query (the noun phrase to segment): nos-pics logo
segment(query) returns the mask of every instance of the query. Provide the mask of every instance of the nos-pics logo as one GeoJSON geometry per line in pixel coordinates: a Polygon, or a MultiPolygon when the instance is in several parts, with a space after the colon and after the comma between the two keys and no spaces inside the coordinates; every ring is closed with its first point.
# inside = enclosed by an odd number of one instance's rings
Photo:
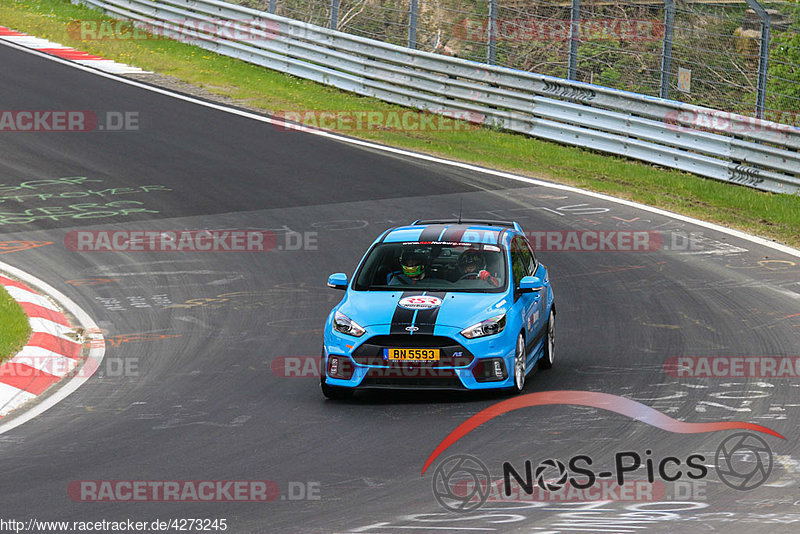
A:
{"type": "Polygon", "coordinates": [[[489,470],[483,462],[471,455],[459,454],[447,458],[440,463],[434,471],[432,484],[433,494],[440,506],[450,511],[464,513],[473,511],[481,507],[488,498],[491,481],[489,470]]]}
{"type": "MultiPolygon", "coordinates": [[[[486,502],[493,487],[493,481],[488,467],[474,455],[458,454],[447,458],[438,465],[433,474],[432,485],[433,494],[440,506],[449,511],[463,513],[475,511],[486,502]]],[[[760,487],[770,476],[773,466],[772,452],[767,442],[757,435],[746,432],[739,432],[724,439],[717,448],[715,459],[715,469],[720,481],[734,490],[747,491],[760,487]]],[[[570,471],[565,463],[557,459],[547,459],[539,463],[533,474],[533,481],[543,490],[557,492],[568,483],[581,486],[570,478],[570,471]]],[[[510,488],[501,483],[506,493],[510,495],[510,488]]],[[[692,455],[704,462],[703,455],[692,455]]],[[[691,478],[703,478],[707,470],[700,475],[691,478]]],[[[674,480],[679,477],[671,476],[665,480],[674,480]]]]}

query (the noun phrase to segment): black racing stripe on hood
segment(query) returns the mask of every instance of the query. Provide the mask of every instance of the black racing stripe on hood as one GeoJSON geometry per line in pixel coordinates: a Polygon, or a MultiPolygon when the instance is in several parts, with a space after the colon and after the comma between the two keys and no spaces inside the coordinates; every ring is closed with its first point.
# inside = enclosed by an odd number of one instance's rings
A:
{"type": "Polygon", "coordinates": [[[431,224],[426,227],[421,233],[419,239],[420,242],[438,241],[442,232],[448,227],[442,224],[431,224]]]}
{"type": "MultiPolygon", "coordinates": [[[[390,328],[390,334],[410,334],[410,332],[406,330],[406,327],[411,326],[415,311],[415,310],[402,307],[398,304],[393,315],[390,328]]],[[[425,292],[415,291],[404,291],[400,297],[400,300],[407,297],[423,295],[425,292]]]]}
{"type": "Polygon", "coordinates": [[[447,242],[460,242],[462,239],[465,232],[469,227],[469,225],[450,225],[441,240],[447,242]]]}
{"type": "MultiPolygon", "coordinates": [[[[419,329],[415,334],[426,334],[433,335],[435,325],[441,306],[435,308],[424,310],[419,310],[416,317],[415,324],[419,329]]],[[[446,296],[446,292],[436,292],[431,291],[426,292],[426,296],[434,296],[439,298],[443,304],[446,296]]]]}

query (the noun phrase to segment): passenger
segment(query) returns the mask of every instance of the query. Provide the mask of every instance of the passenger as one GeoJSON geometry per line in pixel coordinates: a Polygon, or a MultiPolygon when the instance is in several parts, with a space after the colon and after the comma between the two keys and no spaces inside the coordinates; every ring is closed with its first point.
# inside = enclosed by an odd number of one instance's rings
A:
{"type": "Polygon", "coordinates": [[[486,262],[484,256],[479,251],[471,250],[466,250],[459,256],[457,264],[459,276],[458,280],[479,279],[485,281],[495,287],[500,287],[500,281],[496,278],[492,276],[490,272],[486,269],[486,262]]]}

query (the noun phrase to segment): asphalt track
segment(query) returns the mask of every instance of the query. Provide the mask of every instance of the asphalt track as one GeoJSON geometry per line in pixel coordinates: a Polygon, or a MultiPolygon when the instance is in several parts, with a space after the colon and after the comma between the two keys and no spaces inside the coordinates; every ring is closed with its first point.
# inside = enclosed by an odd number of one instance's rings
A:
{"type": "MultiPolygon", "coordinates": [[[[424,532],[433,530],[483,532],[752,532],[795,532],[799,518],[798,379],[677,379],[664,373],[663,362],[674,356],[800,356],[800,260],[759,245],[670,218],[595,198],[376,151],[299,132],[283,132],[266,124],[142,90],[0,45],[2,109],[124,110],[139,112],[139,131],[74,133],[2,133],[0,140],[3,205],[0,209],[0,240],[53,243],[3,255],[3,260],[48,281],[92,315],[110,340],[105,359],[130,365],[123,374],[106,367],[54,409],[0,436],[0,512],[2,518],[81,521],[227,517],[230,532],[424,532]],[[662,503],[548,504],[490,503],[473,515],[448,514],[433,500],[430,472],[419,474],[428,455],[461,421],[504,397],[445,394],[366,393],[346,402],[324,401],[316,377],[279,377],[270,366],[277,357],[319,355],[323,319],[341,294],[324,287],[328,273],[351,270],[372,239],[385,228],[415,219],[453,215],[462,199],[464,215],[516,219],[528,230],[650,230],[669,236],[702,235],[692,248],[643,252],[541,252],[538,257],[550,267],[559,309],[556,367],[530,377],[526,392],[577,390],[621,394],[687,422],[742,420],[763,424],[786,436],[786,441],[767,436],[776,464],[767,484],[746,493],[727,488],[712,471],[698,495],[662,503]],[[273,229],[281,245],[284,231],[315,232],[316,249],[245,253],[76,253],[63,246],[67,231],[85,228],[147,230],[222,228],[273,229]],[[284,497],[269,503],[75,502],[66,495],[69,483],[78,480],[272,480],[284,497]],[[42,187],[24,194],[131,188],[77,199],[69,196],[8,198],[21,192],[7,188],[32,180],[82,176],[100,182],[42,187]],[[135,201],[146,211],[76,219],[75,203],[124,201],[135,201]],[[289,485],[319,487],[319,499],[290,500],[289,485]],[[680,509],[672,516],[651,512],[680,509]]],[[[727,433],[674,434],[608,411],[570,406],[544,406],[510,412],[476,429],[446,452],[475,454],[497,475],[502,464],[588,454],[602,467],[611,467],[615,452],[654,450],[654,456],[704,454],[710,458],[727,433]]]]}

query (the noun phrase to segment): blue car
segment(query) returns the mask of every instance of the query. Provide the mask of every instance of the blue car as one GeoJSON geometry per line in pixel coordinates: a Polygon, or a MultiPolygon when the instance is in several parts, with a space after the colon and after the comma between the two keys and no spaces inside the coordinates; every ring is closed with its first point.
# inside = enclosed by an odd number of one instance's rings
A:
{"type": "Polygon", "coordinates": [[[543,369],[552,367],[554,359],[555,311],[554,296],[547,269],[537,259],[519,224],[505,221],[420,220],[406,226],[389,229],[377,238],[361,261],[351,281],[343,272],[330,275],[327,286],[345,291],[344,297],[332,310],[325,323],[321,367],[321,389],[326,398],[348,399],[357,389],[404,389],[503,390],[519,394],[523,389],[527,375],[537,366],[543,369]]]}

